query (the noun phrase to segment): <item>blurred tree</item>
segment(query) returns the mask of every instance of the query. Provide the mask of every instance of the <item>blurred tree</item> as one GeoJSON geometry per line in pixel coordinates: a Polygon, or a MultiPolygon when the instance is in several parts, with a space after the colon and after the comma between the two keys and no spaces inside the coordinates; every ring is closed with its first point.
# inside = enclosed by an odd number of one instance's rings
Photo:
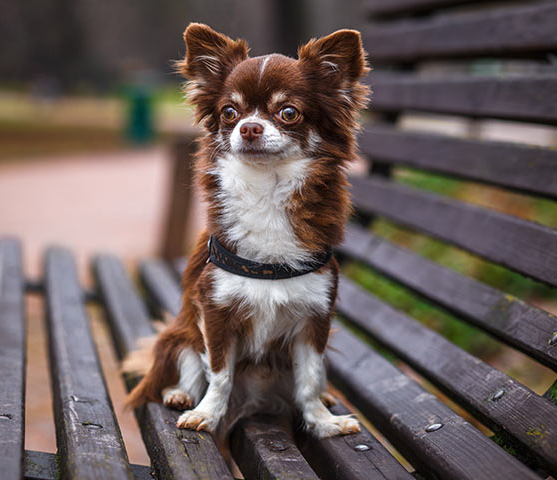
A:
{"type": "Polygon", "coordinates": [[[182,32],[187,24],[192,21],[208,23],[216,29],[234,37],[246,37],[252,48],[252,56],[276,51],[294,56],[298,45],[312,36],[320,35],[341,27],[354,26],[357,22],[358,0],[335,1],[298,0],[166,0],[162,2],[147,0],[0,0],[0,50],[2,54],[0,65],[0,83],[32,81],[46,77],[66,88],[74,88],[82,84],[104,88],[122,80],[131,70],[146,70],[157,73],[164,81],[172,71],[172,61],[184,55],[182,32]]]}

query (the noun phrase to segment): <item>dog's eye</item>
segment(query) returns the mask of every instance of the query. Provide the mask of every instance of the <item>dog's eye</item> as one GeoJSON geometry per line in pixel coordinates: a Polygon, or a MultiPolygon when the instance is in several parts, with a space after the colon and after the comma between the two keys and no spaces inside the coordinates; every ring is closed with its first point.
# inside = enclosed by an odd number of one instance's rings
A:
{"type": "Polygon", "coordinates": [[[238,116],[238,112],[232,107],[228,106],[223,108],[221,113],[224,120],[227,121],[231,121],[235,120],[238,116]]]}
{"type": "Polygon", "coordinates": [[[282,109],[281,109],[279,113],[279,116],[281,120],[287,123],[293,123],[297,121],[300,117],[300,113],[299,112],[296,108],[292,107],[286,107],[282,109]]]}

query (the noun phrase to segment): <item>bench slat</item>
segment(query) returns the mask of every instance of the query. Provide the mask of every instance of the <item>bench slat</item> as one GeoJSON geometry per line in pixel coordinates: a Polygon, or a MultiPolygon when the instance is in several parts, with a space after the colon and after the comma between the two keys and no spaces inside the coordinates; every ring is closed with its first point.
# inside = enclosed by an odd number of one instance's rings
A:
{"type": "Polygon", "coordinates": [[[139,267],[140,277],[146,289],[154,298],[156,303],[175,315],[180,311],[182,300],[182,290],[177,280],[174,272],[168,264],[168,263],[162,260],[153,259],[148,261],[141,262],[139,267]]]}
{"type": "Polygon", "coordinates": [[[61,475],[70,478],[89,479],[110,478],[133,478],[119,429],[91,335],[88,316],[84,304],[84,293],[79,284],[75,264],[71,254],[68,250],[55,247],[47,250],[44,261],[44,273],[46,293],[48,337],[57,443],[61,464],[61,475]]]}
{"type": "MultiPolygon", "coordinates": [[[[270,478],[282,479],[293,478],[299,478],[288,474],[293,458],[300,472],[313,472],[294,444],[289,446],[287,455],[270,456],[268,446],[260,440],[261,434],[261,427],[256,418],[249,418],[240,423],[236,428],[242,431],[234,433],[235,437],[242,440],[234,443],[233,453],[237,462],[240,467],[244,466],[250,468],[246,475],[255,475],[251,478],[261,478],[256,476],[254,472],[274,472],[270,478]],[[257,456],[257,466],[249,464],[257,456]],[[245,458],[249,451],[252,458],[245,458]]],[[[143,261],[140,267],[141,279],[147,290],[154,298],[161,308],[173,315],[177,315],[181,304],[181,291],[177,278],[172,272],[170,268],[162,268],[161,264],[155,260],[143,261]],[[163,285],[168,285],[173,282],[175,287],[164,292],[158,286],[163,285]]],[[[273,435],[285,439],[289,436],[277,425],[273,425],[273,435]]],[[[310,476],[301,478],[315,478],[310,476]]]]}
{"type": "MultiPolygon", "coordinates": [[[[409,480],[413,478],[406,470],[367,429],[361,424],[362,432],[320,440],[305,430],[298,434],[300,447],[304,455],[323,480],[409,480]]],[[[335,415],[346,415],[352,413],[339,401],[331,410],[335,415]]]]}
{"type": "Polygon", "coordinates": [[[412,228],[440,238],[500,264],[553,285],[557,285],[557,231],[538,224],[455,200],[401,185],[374,176],[369,178],[351,177],[352,191],[357,208],[367,214],[379,214],[412,228]]]}
{"type": "Polygon", "coordinates": [[[383,432],[400,452],[422,471],[446,479],[478,479],[538,478],[536,475],[432,395],[426,392],[416,383],[336,322],[328,354],[330,379],[350,397],[350,401],[383,432]],[[441,423],[442,428],[427,432],[425,428],[441,423]]]}
{"type": "MultiPolygon", "coordinates": [[[[210,479],[233,479],[211,436],[204,433],[178,429],[175,424],[179,414],[163,407],[160,403],[149,403],[136,411],[144,442],[154,467],[159,478],[210,479]]],[[[93,267],[98,286],[118,349],[121,357],[135,349],[137,340],[142,337],[150,336],[154,334],[146,308],[129,278],[121,261],[115,257],[108,255],[100,255],[93,261],[93,267]]],[[[126,378],[127,388],[131,389],[135,383],[134,379],[126,378]]]]}
{"type": "MultiPolygon", "coordinates": [[[[60,478],[57,455],[50,453],[26,450],[24,453],[24,480],[57,480],[60,478]]],[[[132,464],[130,465],[134,480],[152,480],[151,468],[146,466],[132,464]]]]}
{"type": "Polygon", "coordinates": [[[240,420],[231,437],[231,448],[234,458],[246,480],[270,479],[268,480],[281,479],[317,480],[318,477],[308,464],[287,432],[281,425],[277,423],[277,418],[259,415],[240,420]]]}
{"type": "Polygon", "coordinates": [[[553,149],[508,143],[458,139],[446,136],[422,133],[406,132],[384,125],[368,125],[360,139],[360,148],[363,153],[383,163],[400,164],[479,181],[527,192],[557,198],[557,151],[553,149]]]}
{"type": "Polygon", "coordinates": [[[554,51],[557,47],[557,4],[541,4],[511,8],[507,7],[487,11],[482,9],[476,12],[423,20],[404,21],[372,25],[364,33],[364,45],[372,54],[373,63],[390,62],[405,62],[442,57],[471,56],[492,56],[554,51]]]}
{"type": "Polygon", "coordinates": [[[19,479],[22,475],[25,415],[25,404],[26,330],[24,300],[24,283],[21,260],[21,253],[19,243],[12,239],[1,239],[0,244],[0,365],[2,373],[2,380],[0,384],[0,467],[3,477],[9,479],[19,479]]]}
{"type": "Polygon", "coordinates": [[[387,16],[405,14],[410,14],[445,7],[449,7],[462,4],[471,3],[480,3],[480,0],[372,0],[367,7],[368,12],[374,15],[387,16]]]}
{"type": "Polygon", "coordinates": [[[496,289],[426,259],[405,248],[399,247],[353,224],[348,224],[346,232],[345,240],[338,250],[343,254],[357,259],[455,313],[476,326],[490,333],[501,340],[529,355],[545,365],[557,371],[557,349],[550,345],[549,340],[557,328],[557,323],[553,315],[496,289]]]}
{"type": "Polygon", "coordinates": [[[415,110],[455,114],[478,117],[490,117],[520,120],[552,124],[557,124],[557,75],[552,73],[501,77],[497,76],[472,76],[456,75],[443,77],[435,76],[419,76],[411,74],[391,74],[375,72],[368,78],[374,91],[371,103],[372,111],[388,111],[415,110]]]}
{"type": "Polygon", "coordinates": [[[456,346],[437,333],[371,295],[346,278],[341,276],[337,305],[339,312],[354,324],[388,348],[470,411],[493,430],[507,432],[547,463],[553,466],[553,471],[557,471],[557,408],[548,400],[539,396],[520,383],[456,346]],[[503,397],[493,400],[495,394],[502,390],[503,397]],[[543,438],[539,438],[532,432],[543,432],[543,438]]]}

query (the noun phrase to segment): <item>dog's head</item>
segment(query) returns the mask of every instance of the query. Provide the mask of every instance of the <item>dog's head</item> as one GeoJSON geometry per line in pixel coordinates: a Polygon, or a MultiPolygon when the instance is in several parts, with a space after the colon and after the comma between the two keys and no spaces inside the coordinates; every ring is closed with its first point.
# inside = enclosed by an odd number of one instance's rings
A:
{"type": "Polygon", "coordinates": [[[237,155],[245,161],[257,163],[295,157],[338,156],[342,158],[352,153],[357,111],[366,106],[368,91],[358,80],[369,71],[359,32],[352,30],[341,30],[317,40],[313,39],[298,49],[298,60],[276,54],[252,58],[248,57],[248,45],[243,39],[234,40],[202,24],[193,23],[189,25],[184,34],[187,51],[185,59],[178,64],[180,72],[190,80],[186,88],[190,99],[196,106],[197,120],[203,123],[212,138],[214,148],[237,155]]]}

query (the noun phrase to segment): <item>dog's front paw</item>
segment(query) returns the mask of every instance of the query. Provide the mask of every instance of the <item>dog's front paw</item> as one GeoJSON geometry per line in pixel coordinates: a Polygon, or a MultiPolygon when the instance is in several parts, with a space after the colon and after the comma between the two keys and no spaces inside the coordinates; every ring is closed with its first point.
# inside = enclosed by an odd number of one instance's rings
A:
{"type": "Polygon", "coordinates": [[[361,431],[359,423],[356,419],[349,415],[345,415],[339,416],[331,415],[326,419],[322,419],[315,423],[308,425],[314,434],[319,438],[326,438],[341,435],[345,435],[359,432],[361,431]]]}
{"type": "Polygon", "coordinates": [[[166,407],[181,411],[185,410],[193,406],[192,400],[190,396],[181,390],[176,388],[167,388],[162,392],[163,403],[166,407]]]}
{"type": "Polygon", "coordinates": [[[211,415],[205,412],[198,411],[194,410],[188,410],[183,413],[178,419],[177,423],[177,427],[181,429],[185,429],[196,430],[198,431],[203,430],[211,432],[214,432],[218,423],[211,415]]]}

